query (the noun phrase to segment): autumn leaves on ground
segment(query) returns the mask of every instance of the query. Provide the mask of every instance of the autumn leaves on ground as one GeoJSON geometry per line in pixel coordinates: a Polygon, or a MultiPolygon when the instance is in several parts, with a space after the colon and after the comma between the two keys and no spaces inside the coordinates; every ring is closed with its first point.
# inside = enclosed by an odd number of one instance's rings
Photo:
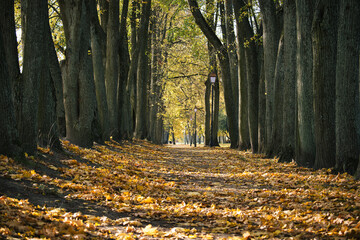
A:
{"type": "Polygon", "coordinates": [[[360,235],[360,182],[347,175],[333,175],[330,170],[313,171],[290,164],[278,164],[275,159],[267,159],[245,152],[223,148],[192,148],[181,146],[157,146],[144,141],[118,143],[110,142],[105,146],[99,145],[86,150],[63,141],[64,152],[60,153],[39,148],[39,157],[27,156],[27,163],[20,163],[5,156],[0,156],[0,238],[9,239],[39,238],[54,239],[228,239],[307,239],[311,238],[326,239],[357,239],[360,235]]]}

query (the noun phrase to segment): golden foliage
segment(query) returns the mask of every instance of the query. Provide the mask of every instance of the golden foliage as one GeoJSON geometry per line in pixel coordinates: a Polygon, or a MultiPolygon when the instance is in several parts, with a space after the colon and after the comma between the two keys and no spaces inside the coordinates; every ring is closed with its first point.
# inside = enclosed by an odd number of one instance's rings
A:
{"type": "MultiPolygon", "coordinates": [[[[129,216],[117,219],[68,211],[64,209],[32,205],[28,200],[11,198],[4,195],[0,197],[0,236],[23,238],[72,239],[155,239],[166,238],[199,239],[227,239],[290,238],[298,239],[319,238],[356,239],[360,233],[360,183],[347,174],[334,175],[327,169],[316,171],[298,167],[294,163],[280,164],[274,159],[265,159],[247,152],[218,148],[200,148],[192,149],[156,146],[144,141],[117,143],[113,141],[107,142],[107,146],[96,146],[91,149],[80,148],[65,141],[62,146],[73,156],[60,162],[68,167],[56,167],[33,156],[34,161],[62,174],[60,178],[53,178],[42,174],[36,169],[27,169],[6,156],[0,156],[0,177],[19,182],[24,181],[32,183],[33,187],[43,192],[45,199],[49,193],[70,200],[82,199],[86,203],[92,203],[129,216]]],[[[54,157],[52,153],[39,149],[44,154],[54,157]]]]}

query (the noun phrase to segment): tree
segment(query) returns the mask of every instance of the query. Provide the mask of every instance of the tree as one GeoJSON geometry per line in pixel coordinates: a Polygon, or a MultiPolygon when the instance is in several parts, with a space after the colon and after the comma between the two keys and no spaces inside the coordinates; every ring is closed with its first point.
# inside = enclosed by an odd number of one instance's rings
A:
{"type": "Polygon", "coordinates": [[[281,152],[281,148],[283,139],[283,129],[284,121],[283,117],[284,113],[283,111],[284,101],[284,70],[285,66],[284,53],[284,35],[282,35],[279,42],[275,72],[274,79],[274,104],[273,119],[272,138],[272,142],[268,154],[273,156],[277,156],[281,152]]]}
{"type": "Polygon", "coordinates": [[[336,76],[336,169],[341,172],[345,171],[354,174],[359,161],[360,147],[360,142],[359,115],[360,110],[359,99],[359,63],[360,19],[360,2],[353,0],[351,1],[340,1],[339,23],[338,30],[337,53],[336,76]]]}
{"type": "Polygon", "coordinates": [[[92,66],[90,56],[87,54],[90,47],[90,24],[87,7],[83,0],[69,1],[60,0],[59,2],[66,40],[66,57],[62,72],[63,73],[64,93],[64,102],[66,122],[66,138],[71,142],[80,146],[91,146],[93,142],[92,125],[94,119],[95,107],[95,92],[92,66]]]}
{"type": "Polygon", "coordinates": [[[312,167],[314,163],[316,150],[315,151],[314,120],[313,95],[313,80],[312,75],[313,59],[312,46],[311,31],[313,15],[313,1],[309,0],[296,0],[296,10],[297,32],[297,59],[296,63],[297,69],[296,75],[297,107],[296,130],[296,146],[295,161],[301,166],[312,167]]]}
{"type": "Polygon", "coordinates": [[[21,105],[18,97],[20,93],[14,91],[18,89],[18,85],[21,84],[21,79],[19,63],[17,47],[17,42],[15,29],[14,2],[13,0],[4,0],[0,9],[0,22],[3,34],[3,41],[5,48],[4,47],[5,55],[5,59],[7,63],[8,74],[9,74],[12,91],[15,107],[15,111],[21,105]]]}
{"type": "Polygon", "coordinates": [[[340,3],[336,0],[320,0],[317,2],[312,29],[313,53],[313,72],[314,94],[315,129],[315,134],[316,156],[314,166],[315,169],[324,168],[330,168],[335,166],[335,151],[336,147],[335,124],[335,112],[336,66],[337,40],[338,8],[340,3]]]}
{"type": "Polygon", "coordinates": [[[295,97],[296,69],[296,43],[297,45],[296,26],[296,7],[295,0],[285,0],[283,5],[284,7],[284,60],[286,63],[284,66],[284,77],[283,110],[283,116],[282,139],[282,147],[280,158],[279,160],[283,162],[290,162],[294,158],[295,150],[295,110],[296,102],[295,97]]]}
{"type": "Polygon", "coordinates": [[[273,121],[274,95],[274,78],[278,45],[280,34],[280,27],[279,20],[277,19],[275,2],[266,0],[259,0],[263,23],[263,38],[264,60],[265,85],[266,105],[266,126],[265,124],[266,132],[266,144],[267,152],[271,152],[271,146],[272,138],[271,140],[272,132],[273,121]]]}
{"type": "MultiPolygon", "coordinates": [[[[65,115],[64,105],[63,98],[63,90],[62,75],[60,66],[58,58],[55,47],[54,41],[52,37],[52,32],[51,27],[48,20],[46,26],[46,35],[48,51],[48,61],[51,79],[51,85],[55,93],[56,105],[56,110],[57,134],[61,136],[66,136],[65,115]]],[[[58,20],[60,17],[54,10],[53,15],[55,15],[58,20]]],[[[49,16],[50,18],[55,16],[49,16]]]]}
{"type": "Polygon", "coordinates": [[[103,54],[104,44],[106,36],[100,25],[96,9],[96,4],[95,0],[90,0],[89,3],[90,26],[91,38],[91,48],[92,62],[94,74],[95,91],[96,95],[97,109],[100,127],[101,135],[101,139],[104,141],[109,139],[110,135],[109,116],[108,105],[106,96],[105,75],[105,68],[103,62],[104,57],[103,54]]]}
{"type": "Polygon", "coordinates": [[[24,42],[23,71],[23,99],[21,111],[21,116],[19,132],[20,140],[23,148],[26,153],[33,154],[37,150],[38,124],[39,90],[41,79],[45,71],[48,71],[48,68],[44,67],[47,54],[46,50],[47,48],[47,43],[44,38],[46,29],[46,21],[48,21],[48,16],[47,1],[43,0],[39,1],[25,1],[26,6],[24,10],[24,16],[26,20],[24,24],[25,37],[24,42]]]}
{"type": "Polygon", "coordinates": [[[223,85],[226,110],[227,115],[228,119],[229,131],[231,142],[231,147],[236,149],[238,142],[238,130],[237,115],[234,97],[232,86],[232,81],[230,64],[228,52],[226,48],[208,24],[201,13],[198,5],[196,0],[188,0],[191,12],[194,18],[196,23],[202,31],[206,37],[211,43],[217,51],[217,56],[220,63],[223,85]]]}
{"type": "Polygon", "coordinates": [[[135,137],[139,139],[145,139],[147,136],[147,100],[148,66],[148,61],[147,52],[149,29],[149,23],[151,12],[151,0],[147,0],[149,1],[143,2],[142,13],[140,24],[140,28],[138,33],[140,37],[137,43],[138,53],[137,61],[139,62],[136,64],[137,68],[137,84],[136,88],[137,92],[136,97],[136,107],[135,130],[135,137]]]}
{"type": "Polygon", "coordinates": [[[11,80],[7,67],[7,64],[5,52],[5,48],[2,33],[6,31],[3,27],[3,19],[1,19],[0,26],[0,103],[2,107],[0,109],[1,118],[0,119],[0,135],[2,136],[0,139],[0,153],[10,156],[14,155],[20,150],[17,141],[17,133],[13,101],[12,97],[11,80]]]}
{"type": "Polygon", "coordinates": [[[245,88],[244,90],[240,89],[241,93],[241,98],[247,102],[247,105],[241,106],[247,108],[247,119],[249,135],[252,152],[258,152],[258,124],[259,102],[259,82],[258,53],[256,48],[256,44],[254,38],[254,34],[253,30],[250,25],[248,18],[241,16],[241,11],[245,6],[245,2],[234,1],[234,5],[236,20],[238,28],[239,54],[239,58],[241,58],[241,51],[245,51],[244,52],[243,60],[239,60],[245,62],[245,71],[245,76],[240,77],[247,77],[243,81],[242,79],[241,88],[245,88]],[[243,96],[243,95],[247,95],[247,99],[243,96]]]}
{"type": "Polygon", "coordinates": [[[247,150],[250,146],[250,141],[249,128],[250,128],[248,116],[248,93],[247,88],[248,88],[246,63],[245,54],[245,42],[247,38],[245,31],[245,24],[249,24],[247,18],[242,17],[242,9],[245,5],[244,1],[233,1],[233,5],[234,11],[237,30],[237,42],[238,46],[237,48],[238,62],[239,98],[239,110],[238,114],[239,128],[239,150],[247,150]]]}
{"type": "Polygon", "coordinates": [[[110,134],[117,137],[118,133],[118,106],[117,101],[118,79],[119,57],[118,51],[119,31],[119,0],[110,0],[109,3],[108,17],[107,30],[106,57],[105,80],[106,93],[108,108],[109,116],[110,134]]]}

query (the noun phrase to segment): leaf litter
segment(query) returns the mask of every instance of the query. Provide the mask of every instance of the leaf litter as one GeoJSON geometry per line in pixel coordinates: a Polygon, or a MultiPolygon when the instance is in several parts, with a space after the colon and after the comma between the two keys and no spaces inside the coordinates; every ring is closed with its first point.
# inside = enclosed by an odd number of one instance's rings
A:
{"type": "Polygon", "coordinates": [[[81,148],[63,140],[63,147],[66,154],[53,153],[48,149],[39,148],[39,157],[26,156],[35,163],[35,167],[29,168],[5,156],[0,155],[0,180],[4,183],[0,190],[0,235],[8,239],[206,239],[360,239],[360,183],[347,174],[332,175],[330,169],[315,171],[297,166],[293,163],[277,163],[277,159],[267,159],[260,155],[223,148],[199,148],[158,146],[145,141],[121,142],[110,141],[105,145],[97,145],[90,149],[81,148]],[[16,196],[9,196],[11,184],[23,184],[26,188],[19,188],[16,196]],[[32,194],[49,201],[42,204],[30,201],[32,194]],[[27,189],[33,191],[26,194],[22,190],[27,189]],[[64,202],[73,204],[64,208],[64,202]]]}

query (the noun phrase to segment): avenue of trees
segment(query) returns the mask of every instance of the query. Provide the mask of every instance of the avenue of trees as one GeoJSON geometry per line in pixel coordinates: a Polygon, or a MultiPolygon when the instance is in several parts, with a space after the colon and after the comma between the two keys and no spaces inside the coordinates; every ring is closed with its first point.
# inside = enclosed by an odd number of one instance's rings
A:
{"type": "Polygon", "coordinates": [[[217,138],[219,109],[222,90],[227,118],[227,125],[232,147],[278,157],[283,163],[295,160],[298,165],[317,169],[328,168],[360,176],[360,114],[359,81],[360,4],[358,0],[236,0],[57,0],[3,0],[0,13],[0,154],[16,155],[24,152],[34,154],[38,145],[60,147],[59,139],[63,137],[78,146],[91,147],[94,141],[102,143],[110,139],[147,139],[160,145],[164,140],[164,133],[191,129],[189,121],[196,107],[204,127],[199,130],[205,135],[205,145],[218,146],[217,138]],[[211,87],[209,74],[216,74],[216,83],[211,87]],[[19,47],[17,38],[21,38],[19,47]]]}
{"type": "MultiPolygon", "coordinates": [[[[197,0],[187,0],[196,22],[206,37],[215,49],[221,72],[232,148],[249,149],[256,153],[264,153],[269,156],[279,156],[279,161],[288,162],[294,159],[299,165],[316,169],[333,168],[337,171],[360,175],[359,157],[360,151],[360,119],[359,82],[360,2],[355,0],[286,0],[282,1],[264,0],[252,1],[232,0],[218,1],[224,7],[223,39],[219,38],[206,20],[206,15],[197,0]],[[255,10],[261,11],[259,15],[254,14],[255,10]]],[[[207,0],[207,4],[213,4],[213,0],[207,0]]]]}

